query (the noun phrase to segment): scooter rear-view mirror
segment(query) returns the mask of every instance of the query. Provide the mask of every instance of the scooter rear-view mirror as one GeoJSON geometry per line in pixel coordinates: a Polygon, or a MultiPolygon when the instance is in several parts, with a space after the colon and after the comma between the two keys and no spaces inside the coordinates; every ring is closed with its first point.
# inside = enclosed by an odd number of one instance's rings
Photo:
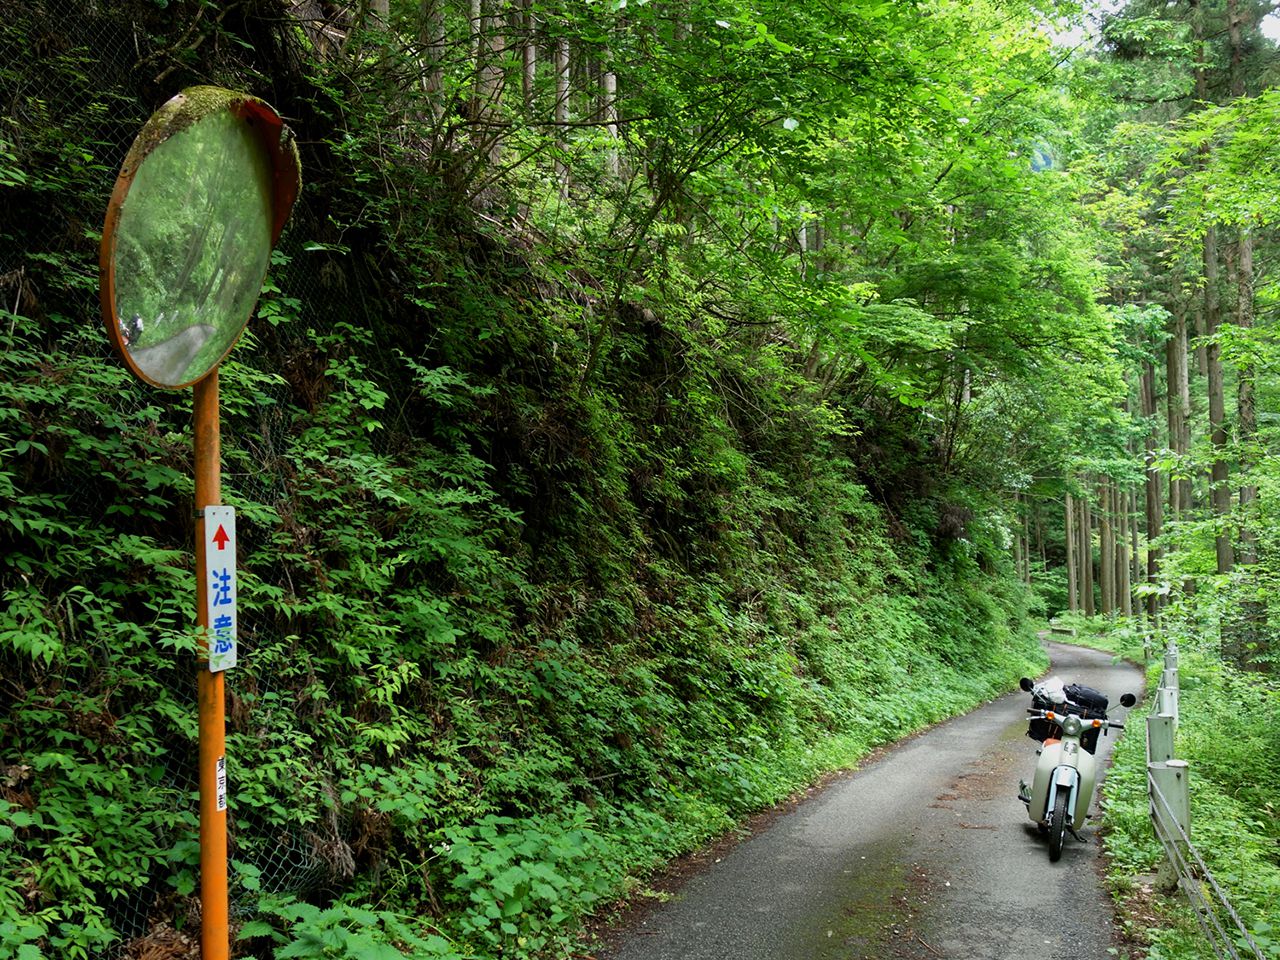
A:
{"type": "Polygon", "coordinates": [[[1128,708],[1134,706],[1137,701],[1135,695],[1131,693],[1126,693],[1121,696],[1120,701],[1121,706],[1128,708]]]}
{"type": "Polygon", "coordinates": [[[1020,688],[1024,691],[1029,692],[1033,689],[1034,683],[1030,678],[1022,677],[1019,683],[1020,688]]]}

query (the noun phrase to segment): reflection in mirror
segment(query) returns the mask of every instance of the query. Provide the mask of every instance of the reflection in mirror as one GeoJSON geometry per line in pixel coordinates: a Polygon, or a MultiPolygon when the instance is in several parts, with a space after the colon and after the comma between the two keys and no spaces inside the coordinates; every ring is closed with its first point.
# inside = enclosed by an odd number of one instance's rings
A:
{"type": "Polygon", "coordinates": [[[134,365],[149,379],[164,386],[181,386],[202,378],[224,356],[246,323],[265,275],[272,241],[271,173],[269,160],[249,124],[229,110],[217,110],[164,140],[148,154],[137,170],[120,212],[114,254],[116,305],[120,337],[134,365]]]}

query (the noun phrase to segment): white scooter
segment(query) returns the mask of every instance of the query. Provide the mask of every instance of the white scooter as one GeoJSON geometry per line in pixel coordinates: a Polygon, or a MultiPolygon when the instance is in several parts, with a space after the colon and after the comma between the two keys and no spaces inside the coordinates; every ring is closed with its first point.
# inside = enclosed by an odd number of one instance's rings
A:
{"type": "MultiPolygon", "coordinates": [[[[1019,798],[1027,805],[1029,817],[1049,839],[1049,858],[1052,863],[1060,860],[1065,833],[1069,830],[1079,840],[1078,830],[1083,825],[1092,802],[1097,773],[1092,747],[1096,742],[1097,733],[1089,737],[1090,731],[1123,728],[1123,724],[1106,719],[1106,700],[1094,691],[1088,691],[1100,698],[1102,708],[1073,702],[1062,690],[1089,689],[1064,687],[1059,680],[1037,685],[1028,678],[1021,678],[1020,687],[1036,696],[1036,702],[1055,701],[1050,709],[1029,708],[1030,719],[1045,721],[1043,741],[1032,784],[1021,783],[1019,798]]],[[[1135,695],[1126,693],[1120,699],[1121,706],[1128,708],[1136,703],[1135,695]]]]}

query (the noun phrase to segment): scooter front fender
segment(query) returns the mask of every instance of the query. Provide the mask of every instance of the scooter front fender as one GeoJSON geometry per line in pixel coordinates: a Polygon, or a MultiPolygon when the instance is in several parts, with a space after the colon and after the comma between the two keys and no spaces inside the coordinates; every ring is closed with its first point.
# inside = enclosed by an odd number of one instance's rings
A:
{"type": "MultiPolygon", "coordinates": [[[[1067,794],[1068,812],[1073,807],[1079,796],[1080,778],[1079,770],[1065,763],[1058,766],[1052,774],[1046,805],[1046,810],[1057,810],[1057,798],[1063,793],[1067,794]]],[[[1067,825],[1074,826],[1076,821],[1072,821],[1067,825]]]]}

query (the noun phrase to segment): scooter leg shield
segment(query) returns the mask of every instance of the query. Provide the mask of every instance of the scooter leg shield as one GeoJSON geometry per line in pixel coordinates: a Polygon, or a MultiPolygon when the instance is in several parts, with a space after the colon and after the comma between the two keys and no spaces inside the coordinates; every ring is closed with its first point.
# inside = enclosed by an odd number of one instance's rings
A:
{"type": "Polygon", "coordinates": [[[1077,757],[1077,767],[1079,774],[1079,784],[1074,809],[1074,827],[1079,828],[1085,824],[1096,783],[1096,776],[1097,770],[1095,757],[1082,750],[1077,757]]]}
{"type": "Polygon", "coordinates": [[[1050,789],[1054,772],[1061,764],[1062,751],[1060,743],[1055,742],[1044,745],[1038,759],[1031,790],[1031,798],[1028,807],[1028,819],[1041,824],[1047,819],[1050,789]]]}

